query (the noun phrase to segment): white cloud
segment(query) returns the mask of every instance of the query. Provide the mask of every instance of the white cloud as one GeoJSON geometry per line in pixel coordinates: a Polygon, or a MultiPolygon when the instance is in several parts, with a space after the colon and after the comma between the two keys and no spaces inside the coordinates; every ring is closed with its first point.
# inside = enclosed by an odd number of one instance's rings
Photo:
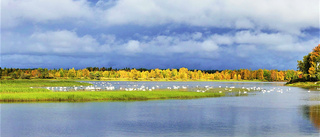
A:
{"type": "MultiPolygon", "coordinates": [[[[79,36],[76,32],[64,30],[56,30],[58,31],[36,32],[28,37],[12,33],[3,33],[3,43],[2,53],[7,54],[61,54],[73,56],[91,54],[101,55],[106,53],[111,54],[129,55],[148,54],[163,56],[178,54],[189,54],[192,56],[199,56],[203,57],[206,55],[222,53],[229,54],[237,53],[238,55],[243,57],[257,46],[262,50],[273,52],[300,52],[304,53],[310,51],[318,42],[317,36],[308,40],[299,40],[298,36],[279,33],[269,33],[245,31],[221,35],[215,34],[203,37],[201,33],[190,33],[170,35],[149,36],[145,40],[145,36],[141,35],[141,39],[119,39],[112,35],[102,34],[96,38],[95,38],[90,35],[79,36]],[[99,39],[102,43],[98,43],[99,39]],[[233,49],[237,46],[237,50],[233,49]]],[[[216,54],[215,57],[219,57],[216,54]]]]}
{"type": "Polygon", "coordinates": [[[142,48],[140,46],[140,42],[135,40],[129,40],[131,41],[127,41],[129,42],[125,44],[125,51],[123,52],[128,53],[137,53],[142,52],[142,48]]]}
{"type": "Polygon", "coordinates": [[[107,45],[100,45],[96,40],[96,39],[89,35],[79,36],[74,32],[69,31],[65,30],[57,30],[59,31],[36,32],[29,37],[21,36],[11,33],[5,33],[3,37],[7,39],[3,43],[3,48],[2,46],[3,52],[1,53],[10,54],[27,54],[31,53],[35,54],[57,54],[74,55],[78,55],[80,56],[85,53],[90,53],[90,54],[102,52],[106,52],[111,48],[107,45]]]}
{"type": "Polygon", "coordinates": [[[104,41],[106,43],[110,43],[110,44],[115,42],[116,40],[116,36],[115,35],[105,34],[101,34],[100,37],[101,41],[104,41]]]}
{"type": "Polygon", "coordinates": [[[95,27],[108,27],[114,25],[132,25],[153,26],[165,24],[183,24],[193,26],[245,29],[262,29],[273,30],[293,34],[300,34],[301,30],[312,27],[319,28],[319,0],[313,0],[304,1],[298,0],[233,0],[200,0],[202,1],[194,0],[139,0],[100,0],[94,4],[86,0],[27,0],[1,0],[2,7],[1,8],[2,28],[13,27],[27,21],[34,23],[71,22],[79,24],[91,25],[95,23],[95,27]]]}
{"type": "Polygon", "coordinates": [[[210,40],[211,38],[214,42],[215,40],[215,43],[220,44],[224,44],[229,45],[233,43],[234,41],[232,36],[230,35],[224,35],[212,34],[214,35],[210,36],[210,40]]]}
{"type": "Polygon", "coordinates": [[[267,50],[272,51],[293,52],[307,52],[311,49],[317,45],[318,38],[316,37],[308,37],[298,38],[298,36],[294,35],[287,34],[281,33],[269,33],[257,32],[243,31],[239,31],[241,32],[237,32],[234,36],[234,41],[235,43],[244,44],[252,44],[262,46],[267,50]]]}
{"type": "Polygon", "coordinates": [[[214,41],[210,40],[207,40],[203,42],[202,41],[201,46],[204,50],[209,52],[218,50],[219,47],[218,46],[214,41]]]}
{"type": "Polygon", "coordinates": [[[242,57],[248,57],[253,55],[257,55],[255,54],[257,51],[257,49],[255,45],[239,45],[236,50],[237,56],[242,57]]]}
{"type": "MultiPolygon", "coordinates": [[[[1,54],[6,56],[5,61],[10,65],[10,59],[16,60],[14,64],[26,56],[40,55],[71,58],[95,56],[111,56],[116,58],[120,56],[140,56],[169,58],[180,56],[198,59],[217,59],[224,63],[227,59],[223,56],[234,57],[245,57],[256,60],[252,53],[273,53],[282,57],[287,56],[296,63],[294,57],[308,53],[319,43],[319,37],[303,30],[310,28],[319,28],[319,0],[313,0],[304,1],[296,0],[200,0],[100,0],[96,3],[86,0],[1,0],[1,54]],[[124,33],[129,34],[133,32],[132,37],[122,37],[124,33]],[[164,30],[158,30],[158,24],[160,29],[164,26],[164,30]],[[14,54],[20,58],[13,59],[14,54]],[[186,27],[186,32],[180,27],[186,27]],[[118,27],[120,32],[114,32],[118,27]],[[131,29],[127,33],[126,27],[131,29]]],[[[32,61],[38,57],[30,57],[29,63],[40,64],[36,61],[32,61]]],[[[262,55],[266,58],[260,60],[271,60],[268,55],[262,55]]],[[[52,57],[48,58],[40,62],[45,62],[52,57]]],[[[123,61],[130,62],[128,59],[123,61]]]]}
{"type": "Polygon", "coordinates": [[[202,37],[202,33],[201,32],[197,32],[193,34],[192,38],[195,39],[200,39],[202,37]]]}
{"type": "Polygon", "coordinates": [[[235,24],[235,28],[239,29],[243,28],[248,29],[253,29],[255,26],[252,22],[247,19],[243,18],[245,19],[242,19],[236,20],[235,24]]]}
{"type": "Polygon", "coordinates": [[[271,34],[260,32],[242,31],[235,33],[235,41],[238,43],[248,43],[264,45],[282,44],[287,43],[291,43],[298,38],[296,36],[287,34],[279,33],[269,33],[271,34]]]}
{"type": "Polygon", "coordinates": [[[83,19],[87,19],[93,17],[94,15],[92,11],[93,10],[88,4],[87,0],[76,0],[78,1],[70,0],[44,0],[46,1],[40,0],[1,0],[1,10],[2,12],[1,16],[2,24],[1,28],[8,28],[13,27],[27,21],[38,23],[46,23],[50,21],[61,22],[66,20],[78,22],[83,19]],[[69,20],[71,19],[77,19],[75,20],[69,20]]]}
{"type": "Polygon", "coordinates": [[[211,27],[244,28],[269,29],[286,32],[294,34],[299,34],[300,30],[311,27],[319,28],[319,0],[313,0],[304,1],[298,0],[280,0],[282,1],[274,0],[226,0],[222,1],[218,0],[202,0],[201,2],[197,0],[177,0],[173,2],[169,0],[163,0],[159,1],[153,0],[119,0],[116,5],[105,11],[104,22],[110,25],[129,24],[133,24],[150,26],[168,23],[174,23],[191,25],[196,26],[213,26],[211,27]]]}
{"type": "Polygon", "coordinates": [[[78,53],[76,52],[85,53],[96,52],[95,47],[96,49],[99,45],[95,39],[88,35],[86,35],[82,37],[76,36],[78,35],[74,32],[63,30],[59,31],[50,31],[42,33],[43,32],[39,32],[32,34],[30,38],[33,43],[34,41],[34,43],[30,45],[30,50],[37,52],[39,51],[38,48],[45,49],[47,49],[46,53],[47,52],[62,53],[78,53]]]}

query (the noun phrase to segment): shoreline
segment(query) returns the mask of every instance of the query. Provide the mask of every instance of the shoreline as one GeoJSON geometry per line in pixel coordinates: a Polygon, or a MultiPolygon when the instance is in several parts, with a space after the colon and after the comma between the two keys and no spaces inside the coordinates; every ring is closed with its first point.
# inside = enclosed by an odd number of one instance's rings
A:
{"type": "Polygon", "coordinates": [[[309,89],[316,88],[320,88],[320,82],[296,82],[298,83],[286,84],[284,85],[286,86],[297,87],[309,89]]]}

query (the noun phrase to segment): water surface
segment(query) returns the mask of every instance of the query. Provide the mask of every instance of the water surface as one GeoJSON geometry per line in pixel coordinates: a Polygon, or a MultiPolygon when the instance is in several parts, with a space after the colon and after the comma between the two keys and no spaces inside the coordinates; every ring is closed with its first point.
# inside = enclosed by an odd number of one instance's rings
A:
{"type": "MultiPolygon", "coordinates": [[[[209,98],[186,100],[160,100],[146,101],[124,102],[97,102],[75,103],[15,103],[1,104],[1,134],[3,137],[12,136],[62,136],[70,137],[75,136],[314,136],[318,137],[320,134],[319,101],[310,101],[310,97],[319,96],[319,91],[313,91],[310,92],[306,89],[290,87],[284,87],[282,83],[247,83],[225,82],[129,82],[125,82],[126,86],[132,86],[142,84],[146,86],[167,85],[162,87],[177,85],[200,86],[224,86],[247,87],[260,87],[268,91],[276,89],[270,92],[254,92],[255,95],[236,97],[209,98]],[[284,92],[276,92],[280,90],[284,92]]],[[[115,87],[120,86],[111,82],[115,87]]]]}

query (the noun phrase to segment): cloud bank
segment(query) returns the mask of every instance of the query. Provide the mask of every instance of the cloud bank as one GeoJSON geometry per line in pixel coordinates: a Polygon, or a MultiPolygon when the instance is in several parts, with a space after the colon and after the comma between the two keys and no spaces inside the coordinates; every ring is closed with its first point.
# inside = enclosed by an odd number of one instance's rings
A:
{"type": "Polygon", "coordinates": [[[95,2],[83,0],[49,0],[45,1],[37,0],[3,0],[1,4],[1,31],[1,67],[47,67],[52,68],[69,67],[83,68],[89,66],[123,67],[170,68],[186,67],[197,69],[236,69],[245,68],[296,69],[296,60],[301,60],[303,55],[311,51],[319,42],[319,0],[302,1],[294,0],[285,0],[281,1],[271,0],[241,0],[237,1],[229,0],[222,1],[216,0],[177,0],[173,1],[167,0],[99,0],[95,2]]]}

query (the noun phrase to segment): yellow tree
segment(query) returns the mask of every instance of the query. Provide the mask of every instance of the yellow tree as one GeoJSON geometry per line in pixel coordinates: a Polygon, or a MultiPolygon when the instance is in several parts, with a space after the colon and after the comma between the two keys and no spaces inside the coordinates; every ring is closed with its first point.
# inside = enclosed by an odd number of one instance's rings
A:
{"type": "Polygon", "coordinates": [[[54,78],[60,78],[60,72],[56,72],[54,76],[56,77],[54,78]]]}
{"type": "Polygon", "coordinates": [[[82,77],[82,70],[77,70],[76,73],[77,76],[75,77],[80,78],[82,77]]]}
{"type": "Polygon", "coordinates": [[[283,71],[281,71],[277,73],[277,80],[280,81],[284,81],[284,75],[283,71]]]}
{"type": "Polygon", "coordinates": [[[171,78],[177,79],[178,75],[178,73],[177,69],[173,69],[172,71],[172,75],[171,78]]]}
{"type": "Polygon", "coordinates": [[[129,78],[128,75],[127,71],[121,70],[119,70],[118,73],[120,74],[120,78],[129,78]]]}
{"type": "Polygon", "coordinates": [[[261,69],[260,68],[257,72],[257,79],[259,80],[263,80],[264,78],[263,74],[264,76],[264,71],[261,69]]]}
{"type": "Polygon", "coordinates": [[[103,77],[108,78],[109,78],[110,74],[110,72],[109,71],[105,71],[102,73],[103,77]]]}
{"type": "Polygon", "coordinates": [[[148,77],[151,78],[155,78],[156,76],[156,74],[154,70],[152,69],[149,74],[148,77]]]}
{"type": "Polygon", "coordinates": [[[166,74],[165,78],[171,78],[172,74],[170,69],[166,69],[165,72],[166,70],[166,74]]]}
{"type": "Polygon", "coordinates": [[[320,44],[316,47],[315,47],[311,53],[310,59],[310,63],[311,65],[308,71],[310,76],[313,77],[315,77],[317,75],[317,71],[319,71],[320,71],[320,70],[318,70],[318,67],[320,67],[319,62],[320,64],[320,56],[319,58],[320,52],[320,44]]]}
{"type": "Polygon", "coordinates": [[[82,69],[82,73],[83,77],[89,77],[90,72],[89,71],[88,69],[82,69]]]}
{"type": "Polygon", "coordinates": [[[76,72],[74,68],[70,69],[68,71],[68,77],[73,78],[76,76],[76,72]]]}
{"type": "Polygon", "coordinates": [[[235,80],[237,80],[237,74],[234,74],[232,79],[235,80]]]}
{"type": "Polygon", "coordinates": [[[274,70],[269,71],[271,72],[271,81],[276,81],[277,79],[277,72],[278,71],[274,70]]]}
{"type": "Polygon", "coordinates": [[[315,67],[311,66],[313,67],[310,67],[308,71],[310,76],[311,77],[315,77],[316,73],[316,71],[315,67]]]}
{"type": "Polygon", "coordinates": [[[162,70],[161,70],[157,68],[155,70],[155,74],[156,76],[154,77],[162,79],[163,77],[162,70]]]}
{"type": "Polygon", "coordinates": [[[146,79],[147,79],[148,75],[148,71],[144,71],[142,72],[141,73],[141,78],[146,79]]]}
{"type": "Polygon", "coordinates": [[[132,69],[130,74],[130,78],[133,79],[138,80],[139,76],[138,78],[138,71],[136,69],[132,69]]]}
{"type": "Polygon", "coordinates": [[[238,74],[238,80],[241,80],[241,74],[238,74]]]}
{"type": "Polygon", "coordinates": [[[203,79],[204,78],[203,73],[201,70],[198,70],[197,72],[199,79],[203,79]]]}
{"type": "Polygon", "coordinates": [[[179,69],[179,73],[180,79],[186,80],[187,78],[188,80],[188,69],[183,67],[179,69]]]}

